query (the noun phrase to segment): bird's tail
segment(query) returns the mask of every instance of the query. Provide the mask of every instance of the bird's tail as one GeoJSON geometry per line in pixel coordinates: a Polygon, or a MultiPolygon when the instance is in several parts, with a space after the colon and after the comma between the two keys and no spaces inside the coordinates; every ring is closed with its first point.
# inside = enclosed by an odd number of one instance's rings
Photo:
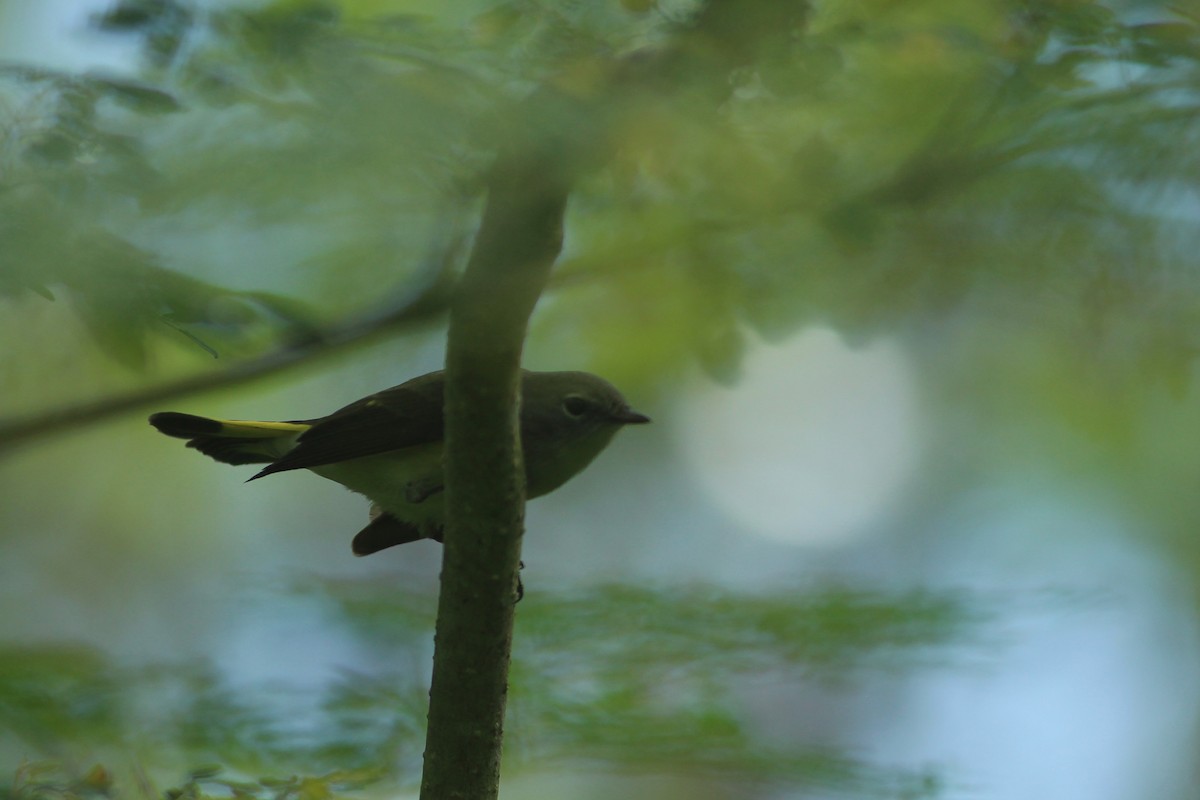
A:
{"type": "Polygon", "coordinates": [[[220,462],[234,465],[273,462],[291,449],[299,435],[311,427],[309,423],[231,420],[222,420],[175,412],[160,412],[150,416],[149,422],[163,434],[188,440],[188,447],[194,448],[220,462]]]}

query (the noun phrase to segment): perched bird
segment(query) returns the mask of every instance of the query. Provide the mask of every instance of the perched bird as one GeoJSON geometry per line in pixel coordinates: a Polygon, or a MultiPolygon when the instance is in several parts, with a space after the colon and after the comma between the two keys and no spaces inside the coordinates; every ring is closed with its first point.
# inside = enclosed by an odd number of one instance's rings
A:
{"type": "MultiPolygon", "coordinates": [[[[444,519],[442,454],[444,373],[438,370],[366,397],[321,418],[279,422],[212,419],[178,412],[162,412],[151,415],[148,421],[163,434],[188,440],[188,445],[220,462],[230,464],[266,464],[251,480],[284,471],[305,468],[367,497],[373,502],[371,522],[352,539],[354,554],[365,555],[427,537],[441,542],[444,519]]],[[[622,425],[649,423],[649,418],[631,409],[619,391],[606,381],[586,372],[522,372],[520,424],[529,499],[552,492],[588,465],[603,450],[622,425]]]]}

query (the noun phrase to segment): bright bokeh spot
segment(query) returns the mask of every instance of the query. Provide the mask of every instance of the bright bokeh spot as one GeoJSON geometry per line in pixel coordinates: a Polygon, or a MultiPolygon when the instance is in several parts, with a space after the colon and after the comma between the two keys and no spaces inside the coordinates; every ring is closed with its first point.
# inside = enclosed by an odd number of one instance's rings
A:
{"type": "Polygon", "coordinates": [[[894,343],[884,340],[853,350],[828,328],[811,328],[779,345],[757,344],[745,358],[743,379],[733,389],[707,384],[685,395],[678,433],[687,462],[712,502],[748,529],[774,539],[815,544],[838,544],[868,531],[898,500],[919,456],[920,428],[914,379],[904,352],[894,343]]]}

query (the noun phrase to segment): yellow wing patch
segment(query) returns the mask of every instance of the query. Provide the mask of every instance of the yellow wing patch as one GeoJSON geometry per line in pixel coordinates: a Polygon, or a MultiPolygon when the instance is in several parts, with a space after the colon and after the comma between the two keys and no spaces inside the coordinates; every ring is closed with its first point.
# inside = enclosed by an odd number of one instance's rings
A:
{"type": "Polygon", "coordinates": [[[312,427],[311,424],[287,422],[255,421],[240,420],[212,420],[219,423],[222,428],[214,435],[235,438],[262,439],[293,435],[302,433],[312,427]]]}

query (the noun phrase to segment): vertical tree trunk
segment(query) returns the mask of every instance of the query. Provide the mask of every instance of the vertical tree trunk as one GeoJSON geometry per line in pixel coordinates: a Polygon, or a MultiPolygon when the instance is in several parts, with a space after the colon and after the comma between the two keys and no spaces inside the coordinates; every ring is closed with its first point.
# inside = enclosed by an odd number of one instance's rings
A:
{"type": "Polygon", "coordinates": [[[500,757],[524,509],[524,483],[518,426],[520,356],[528,320],[561,247],[565,205],[573,180],[583,169],[605,162],[617,120],[641,103],[658,103],[665,75],[706,84],[715,107],[729,91],[728,71],[749,59],[760,38],[787,43],[808,10],[803,0],[714,0],[703,7],[675,47],[618,61],[574,86],[568,73],[562,92],[550,86],[534,94],[519,112],[490,175],[487,203],[472,254],[452,304],[446,365],[446,487],[447,521],[421,800],[492,800],[498,793],[500,757]]]}
{"type": "Polygon", "coordinates": [[[446,483],[447,521],[421,800],[486,800],[497,795],[514,608],[524,513],[524,478],[518,424],[520,359],[528,318],[560,250],[567,188],[542,161],[511,154],[502,155],[493,171],[484,215],[471,258],[452,305],[446,363],[446,483]]]}

